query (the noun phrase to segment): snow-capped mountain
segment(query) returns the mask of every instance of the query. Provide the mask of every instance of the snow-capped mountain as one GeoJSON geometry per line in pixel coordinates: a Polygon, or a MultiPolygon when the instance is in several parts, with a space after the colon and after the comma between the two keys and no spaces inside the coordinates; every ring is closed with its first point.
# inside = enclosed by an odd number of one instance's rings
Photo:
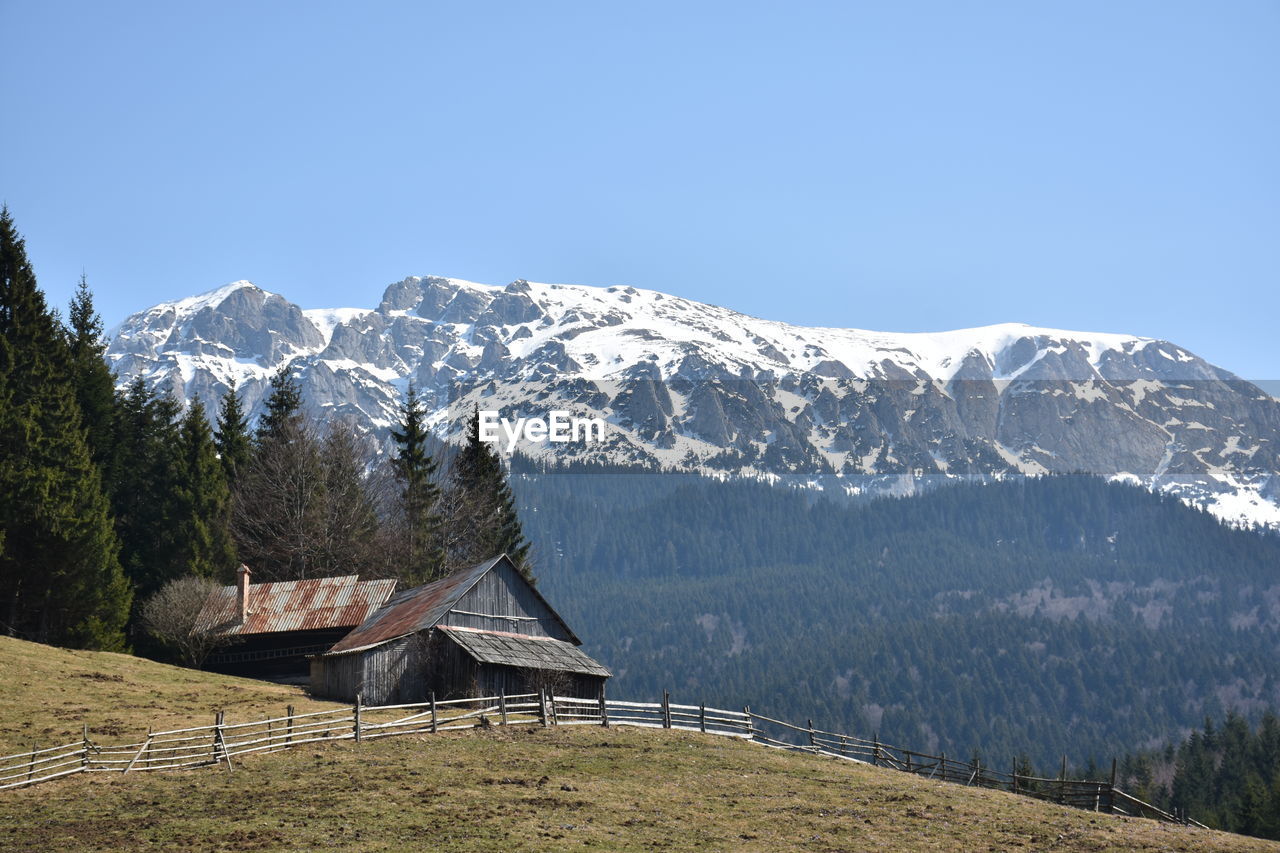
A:
{"type": "Polygon", "coordinates": [[[311,411],[348,420],[362,430],[383,431],[396,420],[406,386],[415,383],[441,435],[456,435],[473,406],[513,420],[558,410],[608,421],[604,442],[520,442],[521,451],[536,456],[642,464],[721,475],[793,477],[855,491],[904,493],[931,479],[1084,471],[1133,480],[1205,507],[1226,519],[1280,525],[1280,401],[1172,343],[1133,336],[1062,331],[1009,324],[925,335],[791,326],[649,290],[514,282],[504,287],[437,277],[410,277],[387,288],[377,308],[307,310],[244,281],[135,314],[114,331],[107,355],[124,383],[138,374],[185,399],[217,400],[234,377],[249,407],[258,405],[271,375],[286,364],[297,370],[311,411]]]}

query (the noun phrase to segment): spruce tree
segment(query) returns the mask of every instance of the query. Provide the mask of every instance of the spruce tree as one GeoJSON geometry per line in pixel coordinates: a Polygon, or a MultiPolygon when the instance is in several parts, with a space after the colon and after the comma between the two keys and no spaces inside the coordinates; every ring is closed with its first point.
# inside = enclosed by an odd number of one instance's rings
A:
{"type": "Polygon", "coordinates": [[[503,554],[510,558],[531,583],[534,579],[528,557],[530,544],[525,540],[515,506],[515,502],[498,455],[479,435],[479,417],[477,409],[470,419],[467,441],[454,458],[451,473],[455,517],[450,521],[462,531],[463,538],[454,549],[454,566],[466,565],[503,554]]]}
{"type": "Polygon", "coordinates": [[[443,574],[445,559],[440,540],[439,498],[440,490],[434,479],[437,463],[427,450],[428,432],[425,426],[425,412],[411,382],[404,403],[401,407],[400,429],[391,431],[397,447],[392,467],[399,487],[398,506],[402,550],[401,575],[407,583],[416,584],[431,580],[443,574]]]}
{"type": "Polygon", "coordinates": [[[9,212],[0,210],[0,381],[0,421],[6,429],[0,447],[0,525],[4,547],[0,563],[0,613],[9,633],[40,641],[92,648],[121,649],[131,593],[118,561],[118,546],[100,476],[87,444],[71,375],[71,354],[59,324],[46,305],[9,212]]]}
{"type": "Polygon", "coordinates": [[[233,378],[221,402],[214,440],[228,485],[234,486],[238,476],[249,462],[253,450],[248,425],[248,420],[244,413],[237,389],[236,380],[233,378]]]}
{"type": "Polygon", "coordinates": [[[118,447],[114,462],[112,503],[122,547],[121,558],[126,573],[135,586],[138,596],[134,615],[136,623],[141,603],[177,574],[177,492],[179,433],[176,421],[179,410],[178,404],[168,395],[160,395],[138,376],[129,385],[119,402],[118,447]]]}
{"type": "Polygon", "coordinates": [[[103,324],[96,311],[86,277],[82,275],[70,305],[67,331],[71,376],[93,461],[104,473],[112,470],[116,441],[117,415],[117,398],[115,390],[115,378],[104,358],[106,347],[103,324]]]}
{"type": "Polygon", "coordinates": [[[301,424],[301,390],[297,379],[293,376],[289,366],[284,364],[270,379],[270,390],[255,435],[255,441],[259,447],[274,440],[286,440],[295,432],[289,427],[295,427],[301,424]]]}
{"type": "Polygon", "coordinates": [[[179,426],[179,451],[176,469],[174,575],[193,575],[230,582],[237,562],[229,527],[230,523],[231,499],[222,465],[219,461],[203,403],[196,396],[179,426]]]}

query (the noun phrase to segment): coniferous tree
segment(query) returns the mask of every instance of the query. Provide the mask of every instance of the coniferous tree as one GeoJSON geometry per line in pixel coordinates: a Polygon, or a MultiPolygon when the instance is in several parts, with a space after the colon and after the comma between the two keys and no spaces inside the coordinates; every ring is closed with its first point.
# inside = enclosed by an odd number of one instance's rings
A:
{"type": "Polygon", "coordinates": [[[401,576],[408,584],[417,584],[432,580],[444,573],[445,559],[441,543],[439,510],[440,490],[434,479],[437,464],[427,449],[428,434],[425,424],[425,412],[411,382],[401,412],[400,428],[391,430],[397,447],[392,466],[399,489],[397,507],[399,539],[402,551],[399,570],[401,576]]]}
{"type": "Polygon", "coordinates": [[[6,207],[0,213],[0,345],[0,421],[6,427],[0,447],[0,520],[4,549],[0,557],[0,613],[9,633],[41,641],[84,647],[118,649],[124,646],[123,628],[132,598],[118,559],[119,544],[111,524],[108,504],[85,437],[73,382],[69,347],[54,315],[49,311],[26,256],[24,244],[6,207]]]}
{"type": "Polygon", "coordinates": [[[177,515],[177,478],[179,433],[176,421],[179,410],[178,404],[167,394],[160,395],[139,376],[131,382],[119,402],[118,445],[112,475],[112,505],[121,542],[121,558],[125,572],[134,585],[138,596],[133,616],[136,624],[141,604],[169,580],[180,575],[175,522],[177,515]]]}
{"type": "Polygon", "coordinates": [[[301,426],[301,388],[297,379],[293,376],[289,366],[285,364],[270,379],[270,390],[265,405],[265,410],[260,419],[255,435],[255,441],[259,448],[272,441],[287,441],[296,436],[298,430],[290,428],[301,426]]]}
{"type": "Polygon", "coordinates": [[[115,378],[104,358],[106,347],[102,322],[95,309],[86,278],[82,275],[70,306],[67,333],[71,374],[93,462],[105,473],[111,471],[116,444],[117,412],[117,398],[115,390],[115,378]]]}
{"type": "Polygon", "coordinates": [[[528,557],[530,543],[525,540],[512,495],[501,461],[494,450],[479,437],[479,411],[474,411],[469,425],[467,442],[454,457],[451,474],[453,508],[450,522],[463,537],[453,545],[450,556],[454,569],[506,553],[530,582],[534,579],[528,557]]]}
{"type": "Polygon", "coordinates": [[[248,420],[243,410],[237,389],[236,380],[232,378],[228,390],[221,401],[214,439],[228,485],[234,486],[239,474],[249,462],[252,451],[252,443],[248,426],[248,420]]]}
{"type": "Polygon", "coordinates": [[[202,402],[197,396],[192,402],[179,427],[179,451],[176,470],[174,576],[191,575],[229,581],[238,562],[230,532],[231,497],[218,456],[202,402]]]}

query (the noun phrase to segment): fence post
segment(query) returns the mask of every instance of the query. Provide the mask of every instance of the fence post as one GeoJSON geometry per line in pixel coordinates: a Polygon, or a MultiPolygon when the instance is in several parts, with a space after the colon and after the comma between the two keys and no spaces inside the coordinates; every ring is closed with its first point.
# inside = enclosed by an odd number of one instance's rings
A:
{"type": "Polygon", "coordinates": [[[663,728],[667,729],[671,729],[671,718],[669,701],[670,695],[668,691],[663,690],[662,708],[663,728]]]}
{"type": "Polygon", "coordinates": [[[548,701],[548,707],[551,725],[558,726],[558,713],[556,705],[554,693],[551,689],[547,691],[548,701]]]}
{"type": "Polygon", "coordinates": [[[810,748],[816,748],[815,736],[812,718],[807,718],[808,740],[810,748]]]}
{"type": "Polygon", "coordinates": [[[945,752],[940,753],[940,759],[939,763],[941,770],[941,777],[942,781],[947,781],[947,769],[945,752]]]}
{"type": "Polygon", "coordinates": [[[356,743],[360,743],[362,734],[361,729],[362,693],[357,692],[353,709],[354,723],[354,738],[356,743]]]}
{"type": "Polygon", "coordinates": [[[603,689],[599,695],[599,710],[602,727],[609,728],[609,723],[606,698],[603,689]]]}
{"type": "Polygon", "coordinates": [[[539,716],[540,722],[543,727],[548,727],[548,721],[546,695],[545,687],[539,687],[539,716]]]}
{"type": "Polygon", "coordinates": [[[744,709],[743,713],[748,737],[754,740],[755,732],[749,705],[744,705],[744,709]]]}
{"type": "Polygon", "coordinates": [[[909,751],[904,751],[903,755],[904,755],[906,766],[906,772],[910,773],[914,773],[912,766],[912,753],[909,751]]]}
{"type": "Polygon", "coordinates": [[[1011,790],[1013,794],[1019,794],[1017,768],[1017,762],[1015,757],[1011,764],[1011,790]]]}
{"type": "Polygon", "coordinates": [[[507,711],[507,702],[505,694],[505,687],[500,688],[499,703],[500,716],[501,720],[501,725],[505,726],[508,722],[507,711]]]}
{"type": "Polygon", "coordinates": [[[1059,803],[1066,803],[1066,786],[1067,764],[1067,756],[1064,754],[1061,761],[1060,782],[1059,803]]]}
{"type": "Polygon", "coordinates": [[[37,751],[37,743],[32,741],[32,746],[27,777],[27,781],[30,782],[33,777],[37,751]]]}
{"type": "Polygon", "coordinates": [[[225,710],[220,710],[217,715],[214,740],[214,761],[217,762],[217,758],[219,747],[221,747],[222,757],[226,764],[228,772],[233,772],[234,768],[227,750],[223,730],[225,715],[225,710]]]}
{"type": "Polygon", "coordinates": [[[151,744],[152,735],[149,729],[149,731],[147,739],[126,767],[123,772],[127,773],[131,771],[136,763],[148,752],[151,744]]]}
{"type": "Polygon", "coordinates": [[[431,733],[437,733],[438,729],[438,724],[436,700],[436,696],[434,690],[430,694],[431,729],[431,733]]]}
{"type": "Polygon", "coordinates": [[[705,734],[706,731],[706,712],[705,703],[700,703],[699,708],[699,719],[700,731],[705,734]]]}
{"type": "Polygon", "coordinates": [[[873,766],[878,766],[878,762],[880,757],[880,747],[878,739],[878,731],[873,734],[873,766]]]}
{"type": "Polygon", "coordinates": [[[847,739],[845,735],[840,735],[840,754],[847,757],[847,739]]]}
{"type": "Polygon", "coordinates": [[[87,770],[89,763],[89,753],[90,747],[86,722],[82,724],[82,735],[83,751],[81,767],[87,770]]]}
{"type": "Polygon", "coordinates": [[[292,739],[293,729],[294,705],[287,705],[286,745],[291,745],[292,739]]]}

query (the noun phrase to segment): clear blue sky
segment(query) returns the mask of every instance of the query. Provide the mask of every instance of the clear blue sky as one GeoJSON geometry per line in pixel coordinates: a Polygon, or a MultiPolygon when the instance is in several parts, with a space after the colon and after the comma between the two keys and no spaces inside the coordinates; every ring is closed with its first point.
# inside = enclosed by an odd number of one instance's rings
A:
{"type": "Polygon", "coordinates": [[[109,325],[146,306],[246,278],[309,307],[374,306],[387,282],[433,272],[499,284],[516,279],[649,287],[795,323],[912,331],[1013,322],[1167,337],[1248,378],[1280,378],[1274,335],[1280,304],[1280,2],[1139,2],[539,3],[91,2],[0,0],[4,105],[0,142],[0,196],[11,208],[50,301],[64,305],[83,269],[109,325]]]}

